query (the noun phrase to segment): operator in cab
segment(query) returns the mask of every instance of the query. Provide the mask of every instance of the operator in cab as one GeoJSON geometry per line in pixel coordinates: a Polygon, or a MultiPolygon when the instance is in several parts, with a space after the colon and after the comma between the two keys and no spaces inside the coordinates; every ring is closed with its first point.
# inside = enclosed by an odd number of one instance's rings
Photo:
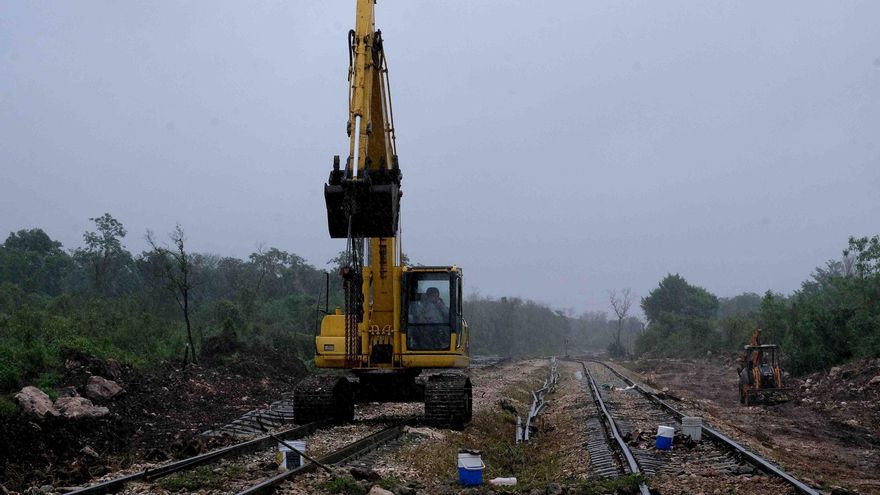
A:
{"type": "Polygon", "coordinates": [[[419,323],[436,324],[444,324],[449,322],[449,310],[447,306],[440,296],[438,288],[434,287],[429,287],[426,292],[426,300],[421,303],[419,308],[418,319],[419,323]]]}

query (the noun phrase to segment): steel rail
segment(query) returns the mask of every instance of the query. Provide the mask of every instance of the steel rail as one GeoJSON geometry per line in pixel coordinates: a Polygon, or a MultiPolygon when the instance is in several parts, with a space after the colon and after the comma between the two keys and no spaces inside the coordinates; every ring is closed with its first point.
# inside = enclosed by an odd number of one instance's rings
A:
{"type": "MultiPolygon", "coordinates": [[[[405,427],[412,422],[414,418],[409,418],[347,445],[317,459],[322,464],[339,464],[360,456],[402,435],[405,427]]],[[[256,485],[240,492],[236,495],[261,495],[273,492],[276,486],[284,481],[292,479],[298,476],[315,470],[318,466],[313,462],[295,469],[284,472],[262,481],[256,485]]]]}
{"type": "MultiPolygon", "coordinates": [[[[787,473],[771,462],[755,453],[713,428],[703,425],[702,431],[717,442],[739,454],[748,462],[763,471],[781,478],[792,486],[800,493],[808,495],[822,495],[820,492],[787,473]]],[[[600,361],[589,360],[605,367],[628,384],[633,386],[650,400],[673,414],[680,419],[686,415],[661,399],[657,395],[646,390],[639,384],[633,381],[607,364],[600,361]]]]}
{"type": "Polygon", "coordinates": [[[558,362],[555,357],[551,357],[549,362],[550,366],[550,373],[549,378],[544,381],[542,388],[531,392],[533,399],[525,422],[517,415],[516,420],[515,443],[526,442],[530,441],[531,425],[532,421],[536,418],[547,405],[544,399],[546,393],[553,392],[557,383],[559,377],[558,366],[558,362]]]}
{"type": "MultiPolygon", "coordinates": [[[[591,374],[587,368],[585,363],[581,362],[583,368],[593,393],[594,400],[600,408],[609,426],[609,430],[617,443],[620,450],[624,455],[631,473],[638,475],[641,474],[641,470],[632,452],[629,447],[623,439],[611,414],[606,407],[599,390],[591,374]]],[[[639,486],[640,495],[651,495],[650,491],[645,483],[641,482],[639,486]]]]}
{"type": "MultiPolygon", "coordinates": [[[[154,468],[150,468],[93,485],[81,488],[67,493],[66,495],[86,494],[100,494],[113,492],[130,482],[143,479],[152,480],[177,472],[189,469],[227,457],[263,448],[270,445],[274,445],[273,435],[265,435],[256,438],[192,457],[168,463],[154,468]]],[[[280,431],[275,436],[304,436],[327,424],[327,419],[280,431]]]]}

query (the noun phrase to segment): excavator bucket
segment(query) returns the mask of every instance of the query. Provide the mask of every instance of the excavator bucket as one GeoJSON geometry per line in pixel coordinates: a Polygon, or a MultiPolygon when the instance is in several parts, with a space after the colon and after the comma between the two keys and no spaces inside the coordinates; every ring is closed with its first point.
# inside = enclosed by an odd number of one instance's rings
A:
{"type": "Polygon", "coordinates": [[[391,237],[396,235],[398,227],[398,215],[401,194],[399,169],[366,170],[362,177],[356,178],[344,177],[344,171],[335,169],[330,175],[330,179],[324,189],[325,200],[327,209],[329,231],[331,238],[346,238],[350,236],[356,238],[391,237]]]}

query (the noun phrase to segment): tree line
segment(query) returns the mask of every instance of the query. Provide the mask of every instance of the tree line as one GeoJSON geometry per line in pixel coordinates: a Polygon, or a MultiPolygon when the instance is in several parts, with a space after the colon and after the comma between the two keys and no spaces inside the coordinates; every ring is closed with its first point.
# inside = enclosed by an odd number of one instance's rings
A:
{"type": "Polygon", "coordinates": [[[799,374],[824,369],[854,358],[880,356],[880,236],[850,238],[840,260],[832,260],[817,268],[798,290],[788,296],[768,291],[762,296],[749,292],[732,298],[719,298],[702,287],[691,284],[678,274],[669,274],[640,303],[648,322],[646,331],[638,336],[634,350],[637,355],[676,356],[698,356],[714,351],[729,351],[743,348],[756,328],[761,327],[763,342],[779,344],[788,370],[799,374]]]}
{"type": "MultiPolygon", "coordinates": [[[[299,357],[312,358],[317,303],[324,298],[325,272],[307,263],[302,257],[276,248],[259,249],[245,259],[191,252],[183,228],[178,225],[167,238],[147,232],[148,250],[133,255],[122,243],[128,234],[123,224],[109,214],[91,219],[95,229],[84,233],[82,246],[68,251],[39,227],[11,233],[0,247],[0,392],[33,382],[50,386],[57,377],[66,355],[79,351],[143,366],[166,360],[198,360],[203,346],[218,335],[237,343],[287,350],[299,357]]],[[[338,277],[331,277],[331,305],[340,301],[338,277]]]]}
{"type": "MultiPolygon", "coordinates": [[[[190,246],[183,228],[177,225],[167,237],[146,232],[148,249],[136,254],[126,248],[127,228],[109,213],[90,219],[95,227],[84,233],[82,245],[69,250],[38,227],[10,233],[0,247],[0,395],[32,382],[50,390],[59,378],[65,358],[72,353],[87,353],[144,367],[163,361],[195,362],[224,342],[233,360],[235,347],[270,347],[310,362],[314,355],[314,338],[319,309],[324,307],[326,271],[307,263],[301,256],[276,248],[259,249],[243,259],[196,252],[190,246]]],[[[465,317],[470,321],[472,353],[514,356],[558,354],[572,349],[605,348],[620,334],[629,346],[642,325],[635,317],[611,320],[601,311],[578,315],[529,300],[508,297],[492,298],[472,294],[465,302],[465,317]]],[[[329,309],[342,305],[341,279],[333,272],[345,255],[338,255],[329,261],[329,309]]]]}

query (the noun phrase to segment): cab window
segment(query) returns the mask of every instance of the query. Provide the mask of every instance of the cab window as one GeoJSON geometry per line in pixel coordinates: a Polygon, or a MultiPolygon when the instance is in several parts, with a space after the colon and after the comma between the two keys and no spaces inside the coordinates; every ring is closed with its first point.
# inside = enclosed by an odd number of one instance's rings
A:
{"type": "Polygon", "coordinates": [[[455,310],[450,310],[451,304],[450,278],[448,273],[415,273],[411,275],[407,295],[407,348],[415,350],[449,350],[450,344],[451,319],[455,316],[455,310]]]}

